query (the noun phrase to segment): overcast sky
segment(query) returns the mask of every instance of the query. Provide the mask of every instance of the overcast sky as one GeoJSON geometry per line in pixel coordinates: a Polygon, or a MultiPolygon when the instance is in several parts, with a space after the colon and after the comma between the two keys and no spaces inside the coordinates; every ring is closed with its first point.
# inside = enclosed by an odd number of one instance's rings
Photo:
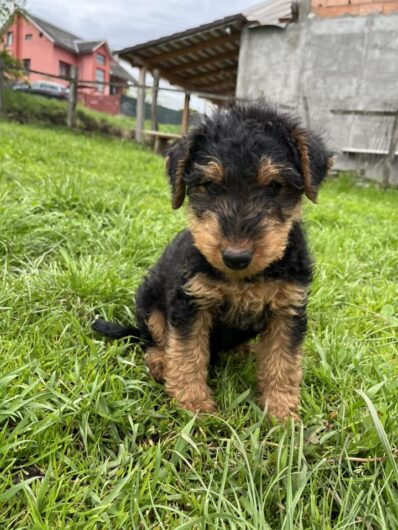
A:
{"type": "Polygon", "coordinates": [[[107,39],[112,49],[116,50],[190,28],[229,15],[238,13],[243,9],[258,3],[260,0],[146,0],[142,1],[134,0],[27,0],[27,9],[38,16],[43,18],[87,40],[107,39]]]}
{"type": "MultiPolygon", "coordinates": [[[[26,0],[26,9],[32,13],[86,40],[107,40],[111,47],[115,51],[180,31],[230,15],[236,14],[248,7],[258,4],[261,0],[113,0],[26,0]]],[[[159,103],[172,108],[181,109],[183,104],[183,95],[160,90],[159,97],[159,103]]],[[[195,97],[191,97],[191,107],[201,112],[205,112],[207,107],[205,100],[195,97]]],[[[138,74],[135,69],[131,69],[131,73],[137,78],[138,74]]],[[[167,82],[161,80],[161,86],[169,86],[167,82]]],[[[147,76],[147,83],[151,84],[151,76],[147,76]]],[[[131,94],[136,95],[133,88],[131,94]]]]}

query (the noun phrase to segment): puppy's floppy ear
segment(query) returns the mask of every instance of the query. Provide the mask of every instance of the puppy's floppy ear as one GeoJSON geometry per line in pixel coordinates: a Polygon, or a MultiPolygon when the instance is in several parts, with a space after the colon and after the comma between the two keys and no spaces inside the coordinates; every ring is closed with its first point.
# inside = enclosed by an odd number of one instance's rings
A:
{"type": "Polygon", "coordinates": [[[320,185],[326,176],[327,172],[333,166],[333,156],[327,149],[322,139],[316,135],[300,127],[295,127],[291,132],[291,134],[299,154],[301,170],[304,181],[304,190],[306,195],[312,202],[316,203],[317,193],[320,185]]]}
{"type": "Polygon", "coordinates": [[[171,187],[172,201],[172,206],[175,210],[181,207],[184,201],[186,192],[186,186],[184,180],[186,165],[189,155],[189,148],[190,144],[188,138],[183,138],[171,147],[167,154],[166,163],[166,169],[171,187]]]}

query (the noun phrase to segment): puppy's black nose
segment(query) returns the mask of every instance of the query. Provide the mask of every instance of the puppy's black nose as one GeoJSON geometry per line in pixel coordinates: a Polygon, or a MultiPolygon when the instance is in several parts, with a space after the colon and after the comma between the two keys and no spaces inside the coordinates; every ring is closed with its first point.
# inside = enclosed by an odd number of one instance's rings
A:
{"type": "Polygon", "coordinates": [[[241,250],[227,250],[223,251],[222,256],[224,264],[231,269],[237,270],[241,270],[247,267],[250,263],[252,259],[252,251],[248,250],[241,250]]]}

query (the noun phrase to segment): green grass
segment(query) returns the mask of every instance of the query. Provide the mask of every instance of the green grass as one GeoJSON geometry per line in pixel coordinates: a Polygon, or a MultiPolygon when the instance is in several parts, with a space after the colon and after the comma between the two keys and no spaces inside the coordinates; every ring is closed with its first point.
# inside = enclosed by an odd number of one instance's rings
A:
{"type": "Polygon", "coordinates": [[[118,140],[0,122],[1,239],[0,340],[0,528],[10,529],[270,529],[398,529],[398,407],[397,308],[398,191],[359,186],[345,177],[325,184],[317,206],[306,204],[305,213],[311,247],[318,263],[310,302],[301,416],[304,423],[286,426],[268,423],[255,403],[253,359],[242,360],[227,354],[210,378],[220,407],[218,415],[196,417],[171,405],[162,388],[148,377],[139,348],[129,349],[121,343],[107,343],[90,333],[89,320],[96,313],[128,322],[132,312],[133,294],[145,272],[177,230],[184,226],[184,213],[171,211],[162,160],[146,149],[118,140]]]}
{"type": "MultiPolygon", "coordinates": [[[[7,89],[4,97],[5,112],[8,118],[20,123],[41,124],[56,126],[66,126],[67,106],[67,102],[7,89]]],[[[133,138],[134,132],[136,122],[135,118],[119,115],[114,116],[87,108],[79,104],[77,108],[77,115],[76,126],[78,130],[97,133],[125,138],[133,138]]],[[[159,129],[164,132],[180,133],[180,127],[176,125],[165,124],[160,124],[159,129]]],[[[151,129],[150,121],[146,121],[145,128],[151,129]]]]}

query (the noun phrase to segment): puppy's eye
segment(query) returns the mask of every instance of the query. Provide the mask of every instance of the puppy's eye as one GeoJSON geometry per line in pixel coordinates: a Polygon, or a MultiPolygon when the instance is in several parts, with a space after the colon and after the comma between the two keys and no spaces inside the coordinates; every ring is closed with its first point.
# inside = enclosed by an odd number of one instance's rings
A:
{"type": "Polygon", "coordinates": [[[274,193],[276,193],[280,191],[283,186],[279,181],[273,180],[273,181],[269,183],[266,187],[266,188],[274,193]]]}
{"type": "Polygon", "coordinates": [[[203,182],[195,186],[194,190],[200,193],[208,193],[210,192],[212,187],[212,183],[210,182],[203,182]]]}

